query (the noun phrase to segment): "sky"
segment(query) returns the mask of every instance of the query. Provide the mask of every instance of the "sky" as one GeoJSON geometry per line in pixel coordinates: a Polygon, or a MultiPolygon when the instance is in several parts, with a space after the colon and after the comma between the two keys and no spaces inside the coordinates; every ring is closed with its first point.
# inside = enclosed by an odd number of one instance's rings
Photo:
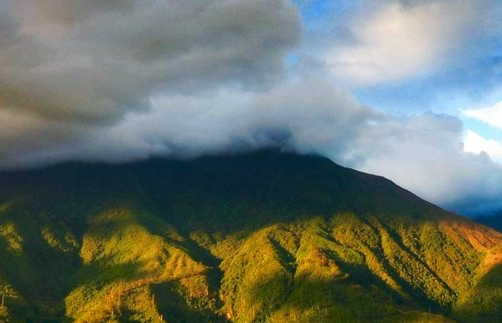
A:
{"type": "Polygon", "coordinates": [[[0,0],[0,169],[36,167],[69,160],[120,162],[147,158],[152,156],[187,157],[271,147],[323,155],[342,165],[386,177],[423,198],[454,211],[473,216],[502,209],[502,19],[502,3],[497,0],[204,0],[185,1],[163,0],[81,0],[0,0]]]}

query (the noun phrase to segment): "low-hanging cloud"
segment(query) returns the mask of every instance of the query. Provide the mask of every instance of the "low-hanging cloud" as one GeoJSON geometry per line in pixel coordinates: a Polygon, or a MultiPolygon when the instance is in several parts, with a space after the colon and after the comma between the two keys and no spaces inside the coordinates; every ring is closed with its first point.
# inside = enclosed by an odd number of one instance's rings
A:
{"type": "MultiPolygon", "coordinates": [[[[184,96],[167,97],[157,100],[152,115],[130,115],[126,122],[112,129],[111,138],[122,138],[122,134],[129,132],[129,139],[135,144],[137,156],[145,157],[151,154],[191,156],[206,153],[274,146],[306,153],[320,153],[341,164],[371,173],[385,176],[426,199],[452,209],[470,214],[475,214],[494,208],[502,207],[500,200],[502,193],[502,166],[492,161],[486,153],[476,154],[465,152],[463,143],[464,133],[462,122],[456,117],[432,113],[400,118],[361,105],[350,93],[336,89],[328,83],[316,80],[297,83],[283,84],[259,93],[218,92],[211,95],[196,98],[184,96]]],[[[111,148],[99,147],[101,152],[111,148]]],[[[129,146],[112,144],[113,147],[129,146]]]]}
{"type": "Polygon", "coordinates": [[[130,113],[119,123],[111,127],[101,127],[95,131],[83,134],[71,143],[61,143],[48,154],[46,149],[37,154],[31,151],[33,160],[69,159],[100,160],[116,162],[159,156],[189,157],[203,154],[254,149],[265,147],[276,147],[306,153],[317,153],[327,156],[338,163],[364,171],[385,176],[426,199],[452,209],[472,214],[499,207],[502,194],[502,167],[494,162],[484,153],[478,154],[466,153],[463,148],[463,129],[461,121],[455,117],[430,113],[403,118],[398,118],[361,105],[348,92],[337,90],[328,83],[316,80],[284,83],[260,92],[243,92],[233,89],[222,89],[197,96],[180,94],[157,97],[153,101],[152,110],[148,113],[130,113]]]}

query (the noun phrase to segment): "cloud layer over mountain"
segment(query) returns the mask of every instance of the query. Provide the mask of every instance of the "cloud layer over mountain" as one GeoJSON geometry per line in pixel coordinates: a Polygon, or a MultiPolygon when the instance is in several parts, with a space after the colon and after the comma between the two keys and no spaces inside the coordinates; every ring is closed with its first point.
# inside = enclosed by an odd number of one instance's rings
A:
{"type": "Polygon", "coordinates": [[[371,10],[359,9],[360,14],[345,20],[346,37],[337,31],[325,42],[309,37],[308,22],[300,4],[285,0],[121,1],[62,1],[0,0],[0,168],[28,167],[67,160],[102,160],[116,162],[152,156],[187,156],[272,146],[323,154],[344,165],[386,176],[423,197],[445,206],[470,213],[501,206],[502,188],[502,167],[484,153],[466,153],[463,146],[464,128],[459,118],[436,111],[397,115],[363,105],[351,88],[355,85],[396,82],[462,63],[478,56],[476,43],[469,43],[474,49],[450,59],[462,43],[462,37],[484,12],[476,3],[443,1],[408,2],[382,1],[371,10]],[[456,13],[443,19],[446,8],[456,13]]]}

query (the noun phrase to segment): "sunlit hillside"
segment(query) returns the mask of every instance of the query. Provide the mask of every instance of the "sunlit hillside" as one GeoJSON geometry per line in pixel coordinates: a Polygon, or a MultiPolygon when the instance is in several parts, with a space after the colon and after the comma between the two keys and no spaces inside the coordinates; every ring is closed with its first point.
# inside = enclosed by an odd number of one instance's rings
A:
{"type": "Polygon", "coordinates": [[[465,323],[502,322],[502,234],[429,204],[385,179],[341,167],[321,157],[263,151],[252,153],[180,161],[159,159],[123,165],[69,163],[42,170],[0,173],[0,322],[68,322],[271,323],[341,322],[346,323],[465,323]]]}

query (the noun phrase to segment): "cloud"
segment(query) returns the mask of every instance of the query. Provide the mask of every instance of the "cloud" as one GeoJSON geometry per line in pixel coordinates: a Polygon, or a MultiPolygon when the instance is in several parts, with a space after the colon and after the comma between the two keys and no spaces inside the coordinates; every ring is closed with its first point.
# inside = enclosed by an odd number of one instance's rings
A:
{"type": "MultiPolygon", "coordinates": [[[[465,151],[476,153],[484,152],[489,154],[492,158],[502,164],[502,142],[498,140],[488,139],[478,133],[468,129],[465,136],[465,151]]],[[[498,130],[502,129],[502,101],[496,104],[485,108],[475,109],[461,110],[461,116],[481,121],[482,125],[481,129],[490,129],[491,126],[493,130],[498,129],[498,130]]]]}
{"type": "MultiPolygon", "coordinates": [[[[398,118],[361,105],[350,93],[336,89],[327,82],[313,79],[278,84],[266,90],[243,92],[237,89],[228,88],[209,91],[199,95],[179,94],[162,95],[152,99],[152,109],[147,113],[131,112],[117,124],[109,127],[100,127],[58,144],[50,149],[24,151],[24,161],[30,160],[51,162],[55,159],[101,160],[115,162],[159,156],[191,157],[203,154],[246,150],[272,146],[307,153],[320,153],[343,165],[386,177],[426,199],[446,207],[469,214],[474,214],[480,211],[479,207],[490,208],[500,207],[500,197],[502,193],[502,166],[493,162],[485,153],[469,153],[464,151],[462,122],[456,117],[430,113],[402,118],[398,118]]],[[[7,167],[8,159],[1,162],[7,167]]]]}
{"type": "Polygon", "coordinates": [[[502,130],[502,101],[492,106],[478,109],[465,110],[461,111],[462,115],[479,120],[489,125],[502,130]]]}
{"type": "Polygon", "coordinates": [[[48,119],[87,123],[112,123],[129,110],[144,110],[150,107],[150,96],[160,92],[196,92],[227,84],[244,87],[258,87],[271,83],[281,75],[283,55],[299,41],[301,22],[296,8],[287,0],[240,0],[181,2],[148,0],[144,1],[85,1],[71,2],[59,0],[37,1],[24,0],[18,1],[0,0],[1,23],[0,42],[0,110],[24,110],[48,119]]]}
{"type": "Polygon", "coordinates": [[[282,78],[284,55],[300,40],[301,22],[297,8],[286,0],[209,0],[186,2],[148,0],[140,2],[135,0],[107,1],[88,0],[75,2],[60,0],[35,1],[29,0],[0,0],[0,164],[5,167],[29,166],[62,160],[80,150],[79,155],[83,156],[89,134],[105,132],[132,111],[145,113],[152,108],[151,98],[161,93],[174,95],[180,93],[196,95],[226,86],[243,89],[263,89],[282,78]]]}
{"type": "Polygon", "coordinates": [[[502,207],[500,200],[502,193],[502,166],[496,163],[485,153],[471,153],[464,151],[463,138],[463,126],[461,121],[455,117],[440,114],[426,113],[401,119],[391,117],[363,137],[354,145],[364,157],[356,168],[367,172],[379,174],[391,179],[425,199],[450,209],[467,214],[476,214],[485,210],[502,207]]]}
{"type": "Polygon", "coordinates": [[[466,152],[479,153],[483,152],[488,153],[490,157],[502,164],[502,143],[498,141],[494,140],[490,140],[483,137],[471,130],[468,130],[465,137],[465,142],[464,149],[466,152]]]}
{"type": "Polygon", "coordinates": [[[27,114],[22,111],[0,110],[0,118],[2,125],[0,128],[0,168],[8,168],[29,167],[47,164],[64,160],[65,156],[61,156],[57,151],[58,147],[74,147],[78,139],[84,137],[92,130],[85,126],[78,124],[57,122],[34,115],[27,114]]]}
{"type": "Polygon", "coordinates": [[[417,79],[470,64],[487,53],[487,49],[497,51],[492,40],[500,36],[500,22],[496,16],[501,10],[496,2],[489,0],[476,1],[472,0],[462,1],[447,0],[427,1],[372,1],[371,2],[351,8],[351,12],[335,19],[326,20],[324,28],[336,33],[344,32],[344,37],[338,37],[329,42],[331,46],[326,46],[326,40],[317,40],[322,50],[314,54],[340,82],[356,87],[380,84],[393,84],[411,79],[417,79]]]}
{"type": "Polygon", "coordinates": [[[466,10],[473,2],[454,3],[444,0],[401,4],[384,1],[375,6],[376,12],[350,17],[352,38],[348,33],[337,47],[328,41],[322,48],[330,48],[332,61],[322,62],[314,54],[311,61],[299,59],[300,70],[284,70],[288,52],[299,44],[302,28],[298,9],[287,0],[205,0],[193,2],[148,0],[144,1],[62,1],[0,0],[0,160],[0,168],[28,167],[68,160],[96,160],[118,162],[155,156],[195,156],[208,153],[243,150],[274,146],[297,151],[320,153],[341,164],[385,176],[431,201],[469,213],[477,212],[479,204],[495,208],[502,195],[502,168],[483,153],[468,153],[463,150],[463,124],[455,117],[430,113],[400,118],[360,104],[352,94],[340,89],[340,82],[332,79],[345,73],[344,85],[351,82],[387,82],[425,73],[444,61],[450,52],[456,50],[466,21],[471,21],[478,12],[466,10]],[[324,75],[322,71],[342,56],[377,63],[383,68],[381,74],[365,71],[363,77],[343,66],[324,75]],[[457,14],[445,15],[446,6],[457,14]]]}
{"type": "MultiPolygon", "coordinates": [[[[343,165],[387,177],[424,198],[449,208],[471,214],[478,212],[479,204],[487,208],[499,207],[502,190],[502,167],[494,162],[485,154],[468,153],[464,151],[462,122],[455,117],[430,113],[409,117],[399,118],[360,105],[350,93],[338,90],[328,83],[317,80],[305,81],[282,84],[263,92],[255,93],[220,92],[195,98],[187,96],[166,97],[155,100],[153,113],[149,115],[131,115],[127,122],[114,128],[112,138],[121,138],[126,133],[137,148],[136,153],[144,157],[150,154],[178,154],[189,155],[268,146],[277,146],[302,152],[313,152],[322,154],[343,165]]],[[[102,152],[115,147],[128,146],[112,144],[102,152]]]]}
{"type": "Polygon", "coordinates": [[[372,118],[379,119],[379,114],[367,108],[359,107],[354,97],[346,92],[335,89],[325,82],[316,80],[306,82],[281,83],[267,90],[257,92],[249,91],[245,92],[231,88],[220,89],[198,95],[184,94],[161,95],[152,99],[152,109],[147,113],[130,113],[120,122],[110,127],[103,127],[90,133],[77,145],[71,144],[76,149],[62,145],[57,150],[68,158],[121,161],[137,158],[146,158],[153,155],[190,156],[224,151],[254,149],[262,147],[277,146],[304,152],[319,152],[323,148],[336,144],[341,147],[349,143],[347,138],[355,137],[363,124],[372,118]]]}

